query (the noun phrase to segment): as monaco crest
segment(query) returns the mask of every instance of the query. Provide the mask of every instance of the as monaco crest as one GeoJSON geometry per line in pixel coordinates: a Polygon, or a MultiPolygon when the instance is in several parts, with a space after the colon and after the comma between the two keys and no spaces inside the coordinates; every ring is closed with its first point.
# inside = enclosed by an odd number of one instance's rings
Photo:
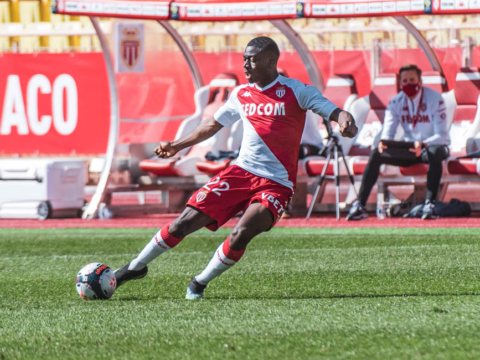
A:
{"type": "Polygon", "coordinates": [[[144,24],[139,22],[117,22],[115,25],[115,69],[117,73],[140,73],[144,72],[144,60],[145,56],[144,35],[145,35],[144,28],[144,24]]]}
{"type": "Polygon", "coordinates": [[[138,29],[134,27],[130,27],[123,30],[125,37],[121,42],[121,56],[124,63],[131,71],[138,62],[140,53],[141,41],[137,36],[141,33],[138,29]]]}
{"type": "Polygon", "coordinates": [[[205,199],[207,195],[205,192],[201,191],[199,193],[198,191],[196,198],[196,202],[199,203],[205,200],[205,199]]]}
{"type": "Polygon", "coordinates": [[[286,91],[284,87],[283,86],[276,88],[276,93],[277,97],[281,98],[285,95],[286,91]]]}

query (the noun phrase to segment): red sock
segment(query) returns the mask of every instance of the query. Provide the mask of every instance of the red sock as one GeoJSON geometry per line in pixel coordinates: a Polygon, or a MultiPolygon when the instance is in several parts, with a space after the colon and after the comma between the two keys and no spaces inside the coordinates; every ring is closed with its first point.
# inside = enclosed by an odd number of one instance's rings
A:
{"type": "Polygon", "coordinates": [[[161,237],[165,244],[171,248],[175,247],[180,242],[184,239],[182,238],[177,238],[170,234],[168,229],[171,224],[171,223],[164,225],[161,230],[161,237]]]}
{"type": "Polygon", "coordinates": [[[240,260],[244,253],[246,249],[240,250],[231,250],[229,242],[230,242],[230,238],[229,237],[224,241],[223,245],[222,250],[224,254],[227,258],[236,262],[240,260]]]}

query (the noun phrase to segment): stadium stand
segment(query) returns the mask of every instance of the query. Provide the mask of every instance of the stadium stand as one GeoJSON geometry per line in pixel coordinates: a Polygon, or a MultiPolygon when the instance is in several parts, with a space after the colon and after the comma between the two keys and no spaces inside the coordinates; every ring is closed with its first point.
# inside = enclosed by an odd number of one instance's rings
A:
{"type": "MultiPolygon", "coordinates": [[[[22,0],[12,7],[13,2],[0,0],[0,32],[11,36],[0,36],[0,52],[16,51],[26,53],[41,51],[57,52],[76,51],[98,51],[100,47],[98,39],[88,18],[45,13],[45,5],[49,10],[49,0],[22,0]],[[40,34],[31,36],[15,36],[23,32],[40,34]]],[[[397,92],[396,83],[387,85],[394,75],[379,74],[368,96],[359,99],[352,76],[336,75],[330,77],[324,94],[338,105],[354,113],[361,131],[356,139],[340,139],[349,160],[349,167],[356,176],[363,174],[371,147],[381,129],[385,107],[391,97],[397,92]]],[[[381,47],[412,48],[417,46],[416,41],[391,18],[355,18],[351,19],[297,19],[290,22],[312,50],[330,50],[361,49],[370,50],[375,39],[380,41],[381,47]]],[[[241,51],[252,37],[264,34],[272,36],[283,50],[290,46],[283,35],[269,22],[191,23],[187,22],[171,22],[193,51],[206,52],[241,51]]],[[[476,71],[466,72],[462,70],[457,77],[457,85],[449,93],[445,79],[436,72],[423,72],[424,85],[444,93],[445,101],[454,105],[448,107],[448,120],[452,121],[451,134],[462,137],[460,141],[452,142],[452,156],[459,156],[479,149],[480,139],[478,132],[478,113],[474,120],[460,119],[462,114],[470,114],[476,106],[473,93],[478,90],[477,80],[467,86],[473,86],[470,90],[466,90],[464,77],[478,76],[476,71]]],[[[195,174],[212,174],[226,167],[231,161],[204,161],[206,150],[239,150],[243,129],[238,122],[228,133],[222,133],[212,142],[201,144],[173,161],[161,162],[155,159],[155,176],[189,177],[195,174]]],[[[422,32],[433,46],[440,47],[458,45],[467,36],[472,38],[474,45],[480,41],[480,17],[476,15],[460,16],[421,16],[409,18],[422,32]]],[[[470,175],[476,179],[480,170],[480,163],[475,159],[452,159],[448,160],[448,173],[452,175],[470,175]]],[[[323,168],[324,158],[311,158],[299,164],[299,172],[309,176],[318,176],[323,168]]],[[[381,168],[383,176],[416,176],[425,172],[426,167],[420,166],[416,169],[381,168]],[[418,171],[412,175],[407,171],[418,171]]],[[[184,121],[176,134],[188,132],[200,122],[198,105],[192,121],[184,121]]],[[[160,49],[175,46],[171,38],[165,33],[159,34],[160,49]]],[[[100,25],[106,34],[111,34],[113,19],[100,19],[100,25]]],[[[209,89],[206,94],[195,95],[197,105],[211,94],[209,89]]],[[[211,109],[221,105],[220,96],[209,105],[211,109]]],[[[332,162],[327,173],[333,174],[332,162]]],[[[320,126],[321,134],[325,137],[325,130],[320,126]]],[[[341,166],[341,174],[346,174],[345,169],[341,166]]],[[[335,68],[330,64],[325,71],[335,68]]],[[[450,87],[453,77],[448,77],[450,87]]],[[[450,75],[456,74],[451,69],[450,75]]]]}

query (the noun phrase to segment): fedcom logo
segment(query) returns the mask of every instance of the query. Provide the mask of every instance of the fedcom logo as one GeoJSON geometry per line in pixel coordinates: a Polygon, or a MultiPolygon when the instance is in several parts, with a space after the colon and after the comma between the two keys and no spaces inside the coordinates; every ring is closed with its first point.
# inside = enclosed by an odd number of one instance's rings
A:
{"type": "Polygon", "coordinates": [[[243,112],[246,116],[259,115],[266,115],[268,116],[273,114],[274,116],[279,115],[285,115],[285,102],[279,103],[264,103],[258,104],[252,103],[248,104],[242,104],[241,107],[243,112]]]}
{"type": "Polygon", "coordinates": [[[30,78],[27,85],[26,92],[26,105],[23,96],[19,75],[9,75],[7,78],[2,112],[1,116],[0,135],[8,135],[15,131],[20,135],[27,135],[31,133],[35,135],[44,135],[50,131],[53,123],[54,128],[60,135],[70,135],[75,129],[77,125],[78,115],[78,94],[76,82],[71,75],[66,74],[62,74],[55,78],[53,85],[45,75],[37,74],[30,78]],[[38,108],[38,100],[39,94],[51,94],[51,113],[47,115],[42,115],[39,119],[38,108]],[[66,105],[66,111],[64,111],[64,102],[66,105]]]}

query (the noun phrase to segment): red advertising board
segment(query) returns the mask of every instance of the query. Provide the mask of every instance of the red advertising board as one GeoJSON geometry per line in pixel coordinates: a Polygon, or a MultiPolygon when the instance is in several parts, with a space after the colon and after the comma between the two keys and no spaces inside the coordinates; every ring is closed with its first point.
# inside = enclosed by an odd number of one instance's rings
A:
{"type": "Polygon", "coordinates": [[[52,2],[52,12],[59,14],[83,15],[87,16],[106,17],[132,18],[145,19],[167,20],[169,16],[169,1],[145,0],[140,1],[136,0],[86,0],[80,1],[60,0],[56,0],[52,2]]]}
{"type": "Polygon", "coordinates": [[[264,20],[283,19],[296,18],[297,9],[296,11],[297,4],[295,0],[244,0],[240,1],[218,0],[176,0],[171,3],[170,10],[170,15],[172,19],[186,21],[237,21],[264,20]]]}
{"type": "Polygon", "coordinates": [[[110,103],[106,69],[102,53],[75,54],[0,54],[0,156],[17,155],[60,155],[101,154],[106,152],[110,122],[110,103]]]}

